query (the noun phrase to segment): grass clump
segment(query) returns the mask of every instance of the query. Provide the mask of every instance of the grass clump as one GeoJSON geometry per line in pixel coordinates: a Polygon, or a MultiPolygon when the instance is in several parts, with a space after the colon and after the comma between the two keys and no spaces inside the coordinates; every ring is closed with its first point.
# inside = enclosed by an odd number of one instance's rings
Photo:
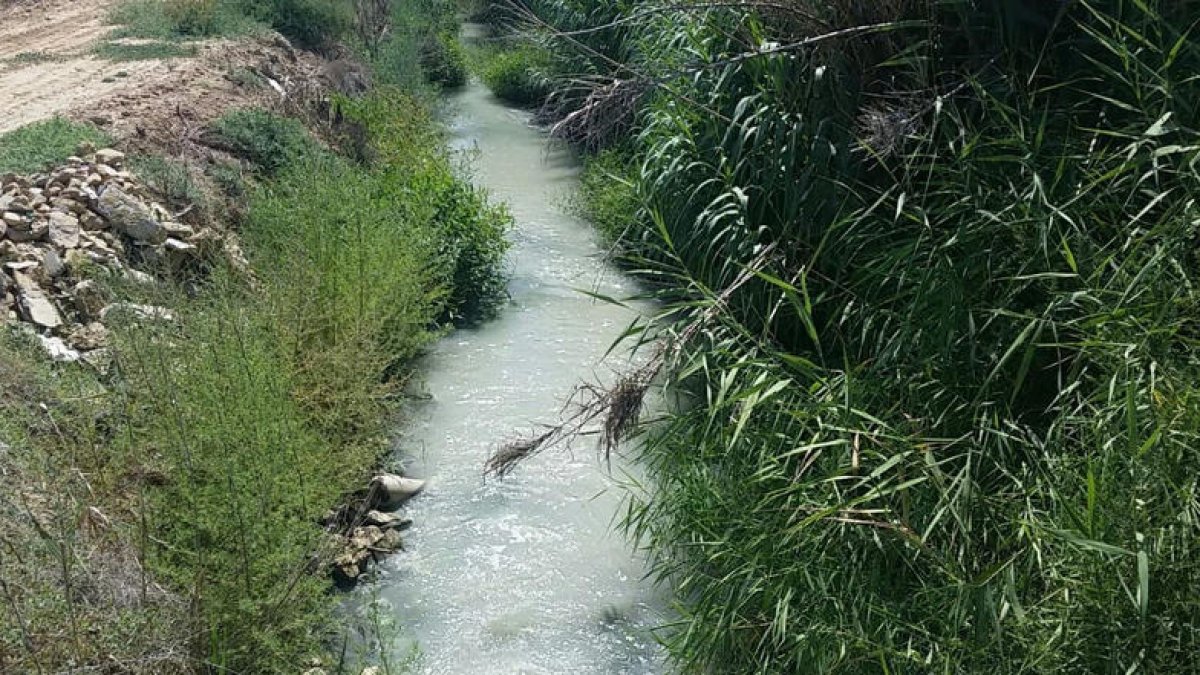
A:
{"type": "Polygon", "coordinates": [[[17,54],[7,59],[7,62],[21,65],[45,63],[59,61],[63,60],[63,56],[44,51],[25,51],[17,54]]]}
{"type": "Polygon", "coordinates": [[[303,49],[317,49],[325,47],[348,33],[353,23],[352,3],[339,0],[125,0],[109,13],[108,22],[121,26],[112,34],[114,38],[131,37],[156,39],[233,37],[255,33],[269,27],[279,31],[303,49]]]}
{"type": "Polygon", "coordinates": [[[246,11],[244,4],[238,0],[126,0],[113,8],[108,15],[107,22],[120,26],[111,34],[112,38],[135,38],[164,40],[182,38],[200,39],[218,37],[229,37],[250,34],[262,28],[262,24],[246,11]]]}
{"type": "Polygon", "coordinates": [[[428,36],[422,46],[420,56],[420,64],[428,80],[439,86],[449,88],[460,87],[466,83],[468,74],[465,52],[456,35],[442,32],[428,36]]]}
{"type": "Polygon", "coordinates": [[[274,28],[303,48],[314,49],[326,46],[334,40],[348,32],[353,24],[352,3],[337,0],[271,0],[258,6],[267,10],[267,19],[274,28]]]}
{"type": "Polygon", "coordinates": [[[319,151],[319,145],[302,123],[295,119],[279,116],[260,109],[243,109],[229,112],[214,122],[211,127],[215,144],[248,161],[267,175],[277,174],[285,167],[295,163],[319,151]]]}
{"type": "Polygon", "coordinates": [[[586,156],[584,170],[581,175],[579,188],[570,205],[575,212],[593,224],[606,242],[620,243],[626,235],[632,234],[640,223],[638,211],[641,203],[636,193],[639,175],[631,151],[625,148],[612,148],[593,155],[586,156]]]}
{"type": "Polygon", "coordinates": [[[61,117],[55,117],[44,121],[33,123],[0,135],[0,172],[30,173],[42,170],[73,155],[81,143],[89,142],[99,147],[110,144],[112,140],[105,134],[91,125],[73,122],[61,117]]]}
{"type": "Polygon", "coordinates": [[[120,62],[127,61],[152,60],[194,57],[198,52],[198,48],[194,45],[165,42],[151,42],[129,43],[109,41],[97,44],[93,52],[100,57],[112,61],[120,62]]]}

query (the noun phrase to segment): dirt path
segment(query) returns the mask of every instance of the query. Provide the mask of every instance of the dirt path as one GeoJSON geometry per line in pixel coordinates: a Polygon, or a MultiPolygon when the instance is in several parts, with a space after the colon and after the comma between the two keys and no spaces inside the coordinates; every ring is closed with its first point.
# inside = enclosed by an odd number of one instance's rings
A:
{"type": "Polygon", "coordinates": [[[169,72],[172,63],[159,60],[151,60],[116,63],[95,57],[90,50],[112,27],[104,24],[106,13],[119,0],[43,0],[0,9],[0,133],[37,120],[66,112],[115,92],[136,87],[160,74],[169,72]]]}

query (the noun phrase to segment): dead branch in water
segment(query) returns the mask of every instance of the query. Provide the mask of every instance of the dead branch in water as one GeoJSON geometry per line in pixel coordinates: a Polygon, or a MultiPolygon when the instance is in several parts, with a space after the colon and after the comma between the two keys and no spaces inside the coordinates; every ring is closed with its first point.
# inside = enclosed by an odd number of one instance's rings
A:
{"type": "Polygon", "coordinates": [[[563,407],[566,417],[557,424],[543,427],[544,431],[534,435],[519,437],[502,445],[492,452],[485,464],[484,475],[503,478],[515,470],[521,462],[548,449],[570,442],[579,436],[594,433],[599,434],[599,447],[606,461],[637,429],[649,389],[665,368],[701,330],[718,317],[736,291],[760,272],[772,258],[776,246],[772,244],[765,247],[728,287],[715,297],[710,305],[674,338],[660,342],[653,355],[646,363],[634,368],[609,387],[589,382],[578,385],[563,407]]]}

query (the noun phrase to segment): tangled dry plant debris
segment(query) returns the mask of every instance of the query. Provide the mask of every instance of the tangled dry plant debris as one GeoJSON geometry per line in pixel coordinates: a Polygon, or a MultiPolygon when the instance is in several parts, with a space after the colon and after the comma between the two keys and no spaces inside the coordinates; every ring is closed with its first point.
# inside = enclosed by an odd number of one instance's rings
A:
{"type": "Polygon", "coordinates": [[[578,384],[559,415],[565,415],[560,423],[544,426],[542,432],[516,438],[501,445],[492,452],[484,465],[485,476],[503,478],[513,472],[522,461],[554,447],[569,444],[580,436],[599,435],[598,445],[607,463],[623,443],[637,431],[649,391],[671,361],[677,358],[702,331],[725,312],[730,298],[736,291],[758,275],[774,258],[775,244],[764,247],[757,257],[681,331],[677,335],[666,337],[655,346],[653,354],[645,363],[634,368],[607,386],[590,382],[578,384]]]}

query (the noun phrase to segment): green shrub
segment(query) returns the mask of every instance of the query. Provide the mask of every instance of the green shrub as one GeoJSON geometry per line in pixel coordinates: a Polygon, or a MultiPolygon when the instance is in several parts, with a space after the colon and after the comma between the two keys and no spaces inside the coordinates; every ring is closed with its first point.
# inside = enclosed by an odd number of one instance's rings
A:
{"type": "MultiPolygon", "coordinates": [[[[306,560],[321,546],[323,534],[313,523],[346,490],[359,486],[374,460],[374,450],[350,433],[337,439],[323,437],[312,413],[304,408],[297,367],[278,329],[281,321],[297,320],[272,295],[249,297],[235,284],[219,282],[194,301],[161,299],[179,316],[179,326],[118,327],[118,358],[134,419],[121,440],[131,457],[144,457],[171,478],[165,484],[149,489],[143,516],[153,529],[153,542],[144,555],[159,582],[198,600],[191,621],[196,637],[190,646],[194,657],[225,669],[246,672],[287,673],[319,649],[313,627],[329,626],[332,604],[324,579],[305,570],[306,560]]],[[[333,382],[341,375],[329,370],[323,375],[333,382]]],[[[362,371],[345,370],[347,377],[362,371]]]]}
{"type": "Polygon", "coordinates": [[[325,47],[347,32],[353,24],[352,3],[341,0],[270,0],[259,5],[267,9],[266,18],[272,26],[302,48],[317,49],[325,47]]]}
{"type": "Polygon", "coordinates": [[[547,72],[550,61],[547,54],[540,48],[530,45],[523,45],[515,48],[501,48],[483,51],[478,56],[480,76],[489,89],[498,97],[514,104],[531,106],[542,103],[551,91],[547,72]]]}
{"type": "Polygon", "coordinates": [[[98,147],[107,145],[112,142],[108,136],[91,125],[72,122],[60,117],[55,117],[44,121],[34,123],[0,135],[0,173],[6,172],[29,173],[44,169],[75,154],[79,145],[85,141],[92,143],[98,147]]]}
{"type": "Polygon", "coordinates": [[[505,235],[512,220],[503,208],[490,203],[485,194],[457,176],[447,157],[440,133],[425,104],[410,94],[384,90],[359,101],[344,101],[342,109],[347,118],[362,125],[372,142],[376,168],[424,198],[415,203],[416,210],[412,216],[429,223],[433,229],[440,258],[443,262],[444,285],[449,292],[440,320],[470,322],[490,317],[506,297],[506,276],[504,260],[508,245],[505,235]]]}
{"type": "MultiPolygon", "coordinates": [[[[117,38],[146,38],[163,40],[182,37],[191,38],[227,37],[252,33],[261,29],[262,25],[243,10],[244,0],[125,0],[112,8],[107,17],[107,22],[121,26],[111,36],[117,38]]],[[[141,56],[135,58],[157,58],[153,56],[141,56]]]]}
{"type": "Polygon", "coordinates": [[[282,117],[260,109],[242,109],[229,112],[212,123],[211,130],[219,143],[234,154],[247,160],[268,175],[276,174],[285,167],[319,151],[321,147],[300,121],[294,119],[282,117]]]}
{"type": "Polygon", "coordinates": [[[467,75],[465,54],[457,37],[457,23],[454,3],[443,0],[418,0],[413,2],[393,3],[391,10],[391,31],[388,37],[370,57],[377,84],[397,87],[413,93],[422,90],[426,82],[445,87],[455,87],[465,83],[467,75]]]}
{"type": "Polygon", "coordinates": [[[428,36],[423,45],[420,56],[420,64],[429,81],[443,87],[451,88],[463,86],[467,80],[467,69],[464,51],[455,34],[437,33],[428,36]]]}

